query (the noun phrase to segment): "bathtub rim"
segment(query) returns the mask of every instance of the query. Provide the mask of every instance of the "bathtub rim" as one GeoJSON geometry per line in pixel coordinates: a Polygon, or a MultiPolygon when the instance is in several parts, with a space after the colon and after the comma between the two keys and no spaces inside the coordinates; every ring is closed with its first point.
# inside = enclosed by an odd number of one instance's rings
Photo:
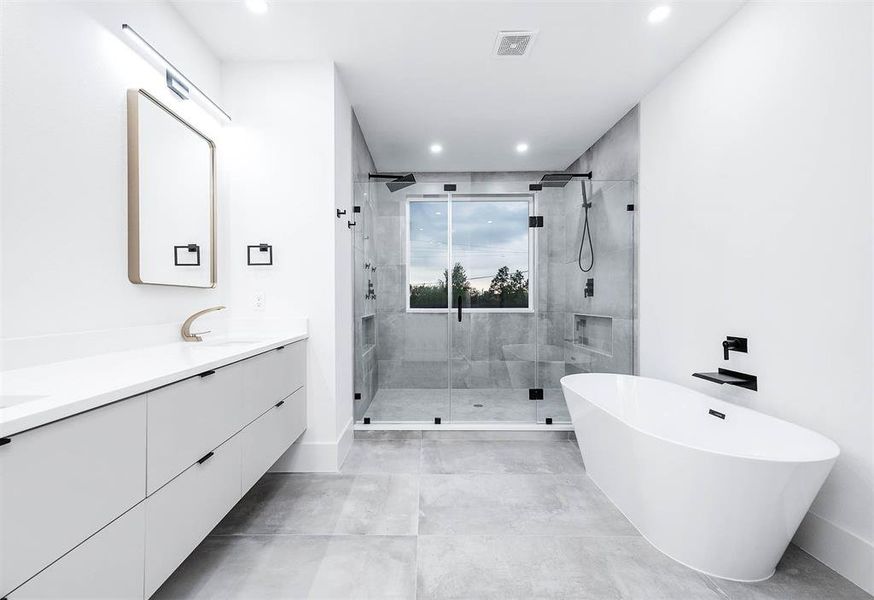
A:
{"type": "MultiPolygon", "coordinates": [[[[826,436],[810,429],[765,413],[739,405],[731,403],[687,387],[661,379],[636,375],[607,373],[580,373],[563,376],[560,380],[563,392],[568,388],[589,404],[632,429],[650,437],[678,446],[718,456],[748,460],[770,462],[805,464],[828,462],[835,462],[839,457],[841,453],[840,447],[832,440],[826,436]],[[731,453],[684,443],[643,429],[623,419],[606,408],[589,400],[565,382],[570,379],[593,375],[598,376],[607,376],[615,379],[626,378],[651,381],[674,386],[699,394],[734,410],[739,410],[781,422],[802,430],[811,435],[818,437],[833,449],[833,454],[822,458],[805,459],[801,458],[791,458],[769,457],[739,453],[731,453]]],[[[570,418],[573,424],[573,411],[570,418]]]]}

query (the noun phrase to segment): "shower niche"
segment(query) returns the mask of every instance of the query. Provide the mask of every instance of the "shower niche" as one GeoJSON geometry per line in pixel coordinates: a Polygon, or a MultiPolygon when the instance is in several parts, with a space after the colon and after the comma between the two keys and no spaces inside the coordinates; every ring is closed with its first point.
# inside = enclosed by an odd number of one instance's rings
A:
{"type": "Polygon", "coordinates": [[[573,328],[574,334],[573,343],[580,348],[598,353],[609,357],[613,357],[613,318],[608,316],[581,314],[575,313],[573,321],[573,328]]]}

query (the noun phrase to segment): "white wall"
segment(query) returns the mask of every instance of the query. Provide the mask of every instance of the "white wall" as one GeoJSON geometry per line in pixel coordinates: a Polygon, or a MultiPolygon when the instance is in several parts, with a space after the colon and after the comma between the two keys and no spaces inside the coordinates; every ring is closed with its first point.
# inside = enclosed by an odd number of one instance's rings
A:
{"type": "Polygon", "coordinates": [[[2,296],[0,300],[0,339],[176,323],[196,310],[220,302],[225,289],[219,257],[219,287],[213,291],[134,285],[127,280],[126,89],[144,87],[211,135],[222,151],[221,131],[215,119],[192,102],[184,103],[169,94],[161,73],[149,64],[122,39],[121,23],[129,23],[154,44],[210,95],[219,92],[220,63],[171,7],[162,3],[0,2],[2,26],[0,77],[3,81],[0,186],[2,213],[2,296]]]}
{"type": "Polygon", "coordinates": [[[808,427],[835,439],[843,452],[796,539],[808,551],[869,591],[874,592],[874,423],[872,405],[872,11],[870,3],[750,3],[641,102],[640,241],[640,314],[641,374],[678,382],[808,427]],[[758,393],[691,379],[690,373],[722,366],[759,375],[758,393]],[[725,335],[747,336],[751,351],[723,363],[720,344],[725,335]]]}
{"type": "Polygon", "coordinates": [[[351,440],[351,364],[351,262],[350,235],[345,219],[336,219],[334,197],[345,203],[351,192],[351,110],[331,62],[226,63],[222,73],[223,97],[235,121],[228,131],[228,151],[224,161],[229,175],[227,209],[232,227],[228,242],[231,248],[228,303],[239,315],[277,320],[302,316],[309,318],[308,387],[308,428],[305,435],[279,462],[274,469],[294,471],[336,471],[351,440]],[[263,242],[274,245],[274,267],[246,267],[244,246],[263,242]],[[254,294],[262,294],[266,304],[260,312],[254,307],[254,294]],[[350,312],[344,321],[344,305],[350,312]]]}

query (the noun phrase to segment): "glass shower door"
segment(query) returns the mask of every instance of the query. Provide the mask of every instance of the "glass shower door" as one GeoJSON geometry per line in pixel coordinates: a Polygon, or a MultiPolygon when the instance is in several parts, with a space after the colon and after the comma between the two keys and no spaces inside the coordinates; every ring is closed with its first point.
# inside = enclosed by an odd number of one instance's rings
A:
{"type": "Polygon", "coordinates": [[[451,417],[454,422],[533,423],[536,418],[536,403],[528,397],[537,387],[536,352],[536,299],[534,295],[534,251],[533,230],[529,225],[529,217],[533,215],[534,199],[530,193],[453,194],[449,196],[451,303],[449,324],[450,340],[450,385],[451,417]]]}

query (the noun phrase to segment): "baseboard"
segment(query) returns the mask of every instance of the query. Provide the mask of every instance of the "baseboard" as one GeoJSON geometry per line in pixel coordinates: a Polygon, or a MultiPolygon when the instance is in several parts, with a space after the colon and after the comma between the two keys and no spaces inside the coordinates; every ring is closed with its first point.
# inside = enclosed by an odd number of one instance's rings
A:
{"type": "Polygon", "coordinates": [[[297,472],[321,472],[334,473],[338,472],[337,452],[338,444],[334,442],[308,442],[304,439],[300,439],[291,446],[275,464],[271,467],[270,472],[280,472],[284,473],[297,472]]]}
{"type": "Polygon", "coordinates": [[[271,468],[269,472],[290,473],[313,472],[334,473],[338,472],[350,449],[354,440],[354,422],[350,420],[335,442],[318,442],[306,441],[305,436],[295,442],[271,468]]]}
{"type": "Polygon", "coordinates": [[[871,568],[874,563],[874,545],[864,540],[816,514],[809,512],[802,522],[793,540],[794,543],[814,557],[857,585],[870,594],[874,594],[874,573],[871,568]]]}
{"type": "Polygon", "coordinates": [[[337,447],[337,469],[339,470],[346,458],[353,444],[355,435],[354,426],[354,422],[351,418],[347,423],[343,431],[338,438],[337,447]]]}

